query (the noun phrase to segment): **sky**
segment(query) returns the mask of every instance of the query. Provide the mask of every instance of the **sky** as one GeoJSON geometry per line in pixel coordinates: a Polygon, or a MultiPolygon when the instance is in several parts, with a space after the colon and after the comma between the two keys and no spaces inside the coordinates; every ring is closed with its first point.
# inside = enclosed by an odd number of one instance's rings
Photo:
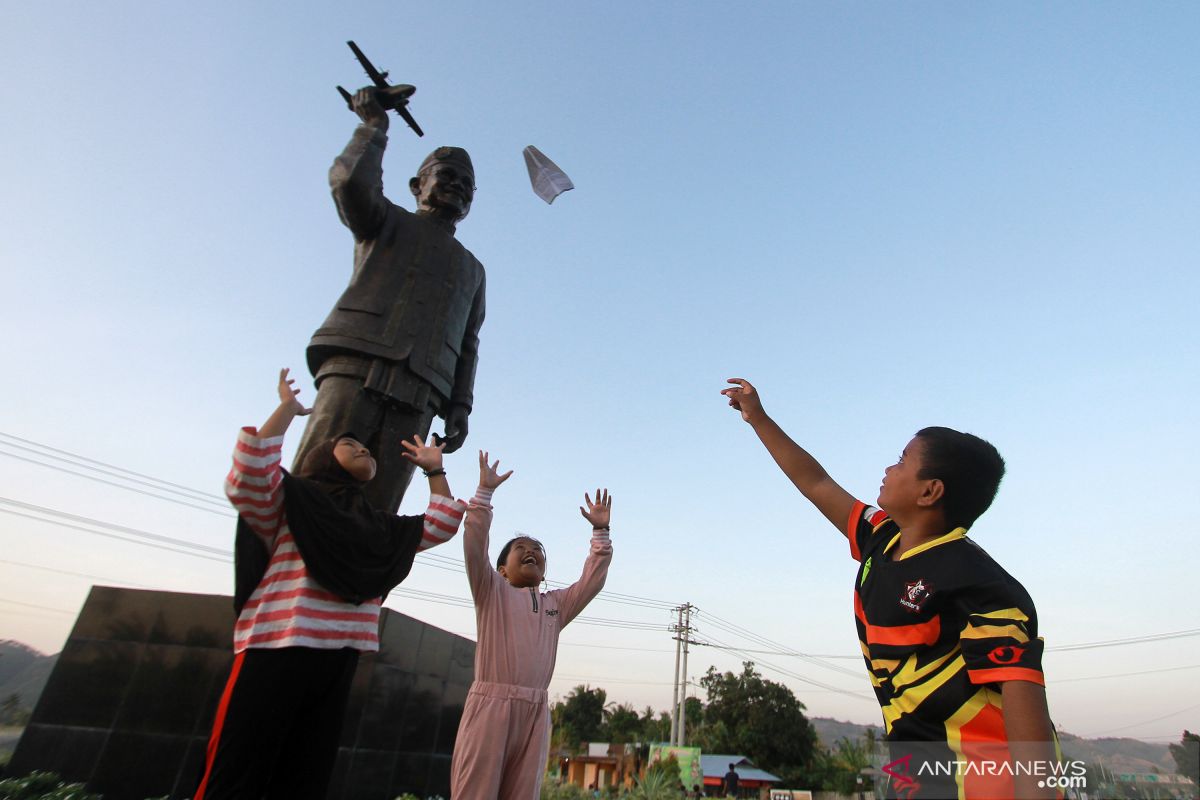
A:
{"type": "MultiPolygon", "coordinates": [[[[405,182],[436,145],[466,146],[475,163],[478,194],[457,235],[488,269],[488,298],[469,439],[445,464],[456,495],[471,495],[480,447],[516,473],[497,493],[493,540],[528,532],[547,543],[550,580],[575,579],[590,532],[577,510],[587,489],[611,489],[615,554],[606,592],[563,635],[552,696],[582,684],[606,688],[610,700],[666,710],[673,694],[675,606],[696,606],[688,680],[753,659],[766,677],[792,687],[811,715],[879,723],[857,646],[850,601],[855,568],[843,538],[797,493],[718,392],[732,375],[754,380],[771,415],[853,494],[871,503],[883,472],[918,428],[940,423],[991,439],[1009,464],[997,501],[971,533],[1036,599],[1052,715],[1060,730],[1176,742],[1184,728],[1200,729],[1200,645],[1190,524],[1198,435],[1195,303],[1200,242],[1200,63],[1195,54],[1200,8],[1183,2],[1055,4],[584,2],[78,4],[51,0],[12,7],[0,32],[0,150],[6,158],[0,225],[6,372],[0,408],[0,636],[57,653],[92,584],[230,594],[233,516],[219,496],[237,428],[261,423],[274,407],[277,370],[288,365],[311,402],[304,348],[350,277],[353,244],[328,195],[327,171],[357,123],[333,88],[368,82],[344,42],[353,38],[379,68],[418,88],[409,108],[427,133],[423,140],[393,120],[383,178],[391,200],[412,209],[405,182]],[[531,143],[558,163],[578,187],[548,206],[532,193],[520,150],[531,143]]],[[[476,633],[458,542],[425,556],[387,606],[464,636],[476,633]]],[[[400,510],[419,514],[427,498],[418,481],[400,510]]]]}

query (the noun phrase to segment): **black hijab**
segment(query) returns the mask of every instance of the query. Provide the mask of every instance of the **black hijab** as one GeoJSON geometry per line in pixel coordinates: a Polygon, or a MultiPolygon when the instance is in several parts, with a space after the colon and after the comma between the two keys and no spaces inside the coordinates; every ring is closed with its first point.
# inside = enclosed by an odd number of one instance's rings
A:
{"type": "MultiPolygon", "coordinates": [[[[289,526],[309,574],[326,589],[347,602],[357,604],[385,595],[408,575],[424,533],[423,516],[400,516],[376,510],[368,501],[359,482],[344,470],[333,455],[338,440],[357,437],[347,432],[312,449],[297,470],[303,477],[283,471],[284,508],[289,526]]],[[[271,555],[263,546],[262,541],[239,516],[235,549],[235,611],[239,614],[266,571],[271,555]]]]}

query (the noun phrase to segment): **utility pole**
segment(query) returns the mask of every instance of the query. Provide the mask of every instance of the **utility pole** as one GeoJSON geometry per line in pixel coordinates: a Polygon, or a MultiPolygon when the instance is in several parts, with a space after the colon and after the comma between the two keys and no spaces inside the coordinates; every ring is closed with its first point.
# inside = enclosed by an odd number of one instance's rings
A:
{"type": "Polygon", "coordinates": [[[683,645],[682,691],[680,699],[679,710],[678,741],[677,746],[681,747],[685,746],[686,734],[686,713],[687,685],[687,659],[691,633],[690,618],[692,607],[688,602],[684,607],[684,620],[682,633],[683,645]]]}
{"type": "Polygon", "coordinates": [[[674,679],[673,688],[673,699],[671,709],[671,727],[669,741],[671,745],[675,745],[679,726],[678,710],[679,702],[679,686],[681,642],[680,634],[682,630],[683,614],[683,607],[676,607],[677,615],[677,623],[669,628],[675,635],[676,646],[674,679]]]}

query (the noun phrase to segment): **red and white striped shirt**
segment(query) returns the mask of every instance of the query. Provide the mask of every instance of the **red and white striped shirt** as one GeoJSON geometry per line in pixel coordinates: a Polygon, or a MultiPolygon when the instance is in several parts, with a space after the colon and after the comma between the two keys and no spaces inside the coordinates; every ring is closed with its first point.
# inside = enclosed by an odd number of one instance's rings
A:
{"type": "MultiPolygon", "coordinates": [[[[352,648],[364,651],[378,651],[378,629],[381,601],[377,598],[355,606],[325,589],[310,576],[288,526],[284,506],[281,461],[283,437],[259,438],[254,427],[243,428],[239,433],[231,470],[225,481],[225,492],[236,510],[272,553],[265,575],[251,595],[236,622],[234,637],[234,653],[250,648],[279,648],[297,646],[326,649],[352,648]]],[[[418,552],[450,540],[458,531],[467,503],[433,494],[424,515],[424,535],[418,552]]]]}

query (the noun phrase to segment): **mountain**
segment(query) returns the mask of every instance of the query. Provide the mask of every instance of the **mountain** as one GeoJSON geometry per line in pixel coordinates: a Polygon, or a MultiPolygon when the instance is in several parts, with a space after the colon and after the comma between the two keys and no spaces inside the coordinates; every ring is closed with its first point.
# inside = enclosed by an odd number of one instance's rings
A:
{"type": "Polygon", "coordinates": [[[10,640],[0,640],[0,702],[14,694],[18,696],[21,707],[30,710],[34,708],[57,660],[57,655],[48,656],[21,643],[10,640]]]}

